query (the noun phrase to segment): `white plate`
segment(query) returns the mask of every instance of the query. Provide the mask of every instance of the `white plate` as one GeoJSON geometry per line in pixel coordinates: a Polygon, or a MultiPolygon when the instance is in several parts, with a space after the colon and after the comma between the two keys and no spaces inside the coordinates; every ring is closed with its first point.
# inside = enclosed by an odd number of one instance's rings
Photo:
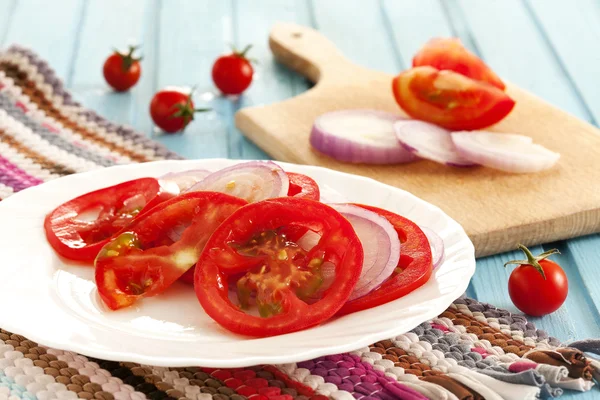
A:
{"type": "Polygon", "coordinates": [[[260,339],[238,336],[223,329],[205,314],[190,287],[178,283],[161,295],[141,301],[136,306],[114,312],[106,310],[97,296],[91,267],[69,262],[58,257],[46,241],[43,229],[43,217],[58,205],[78,195],[127,180],[145,176],[159,176],[167,172],[198,168],[217,170],[240,161],[211,159],[190,161],[167,161],[112,167],[57,179],[14,195],[0,203],[0,255],[0,327],[25,336],[44,345],[103,359],[134,362],[159,366],[241,367],[265,363],[274,364],[302,361],[320,356],[356,350],[377,341],[407,332],[422,322],[437,316],[465,291],[475,269],[474,248],[461,226],[436,207],[404,191],[369,179],[322,168],[279,163],[284,169],[309,175],[321,185],[327,185],[353,201],[386,208],[433,229],[443,238],[447,250],[445,260],[426,285],[400,299],[378,307],[331,320],[318,327],[290,334],[260,339]]]}

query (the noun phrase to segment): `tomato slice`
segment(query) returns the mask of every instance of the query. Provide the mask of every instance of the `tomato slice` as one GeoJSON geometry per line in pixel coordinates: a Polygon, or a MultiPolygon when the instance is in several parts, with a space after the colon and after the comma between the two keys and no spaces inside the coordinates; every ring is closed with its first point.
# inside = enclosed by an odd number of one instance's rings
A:
{"type": "Polygon", "coordinates": [[[393,274],[378,288],[366,295],[346,303],[336,315],[343,315],[375,307],[401,297],[420,287],[428,281],[432,273],[432,258],[431,249],[427,238],[421,229],[413,222],[401,216],[386,210],[371,206],[354,204],[368,210],[375,212],[384,217],[394,226],[401,242],[401,256],[398,266],[393,274]]]}
{"type": "Polygon", "coordinates": [[[63,257],[74,260],[93,261],[101,248],[116,234],[122,230],[144,211],[169,197],[168,193],[163,191],[158,181],[153,178],[140,178],[91,192],[73,199],[59,206],[46,216],[44,226],[47,239],[52,247],[63,257]]]}
{"type": "Polygon", "coordinates": [[[299,198],[304,198],[317,201],[320,199],[320,192],[318,184],[311,178],[303,174],[296,173],[290,172],[286,172],[289,179],[289,185],[288,196],[299,198]]]}
{"type": "Polygon", "coordinates": [[[503,91],[489,84],[473,80],[455,72],[447,70],[441,71],[429,66],[422,66],[413,68],[403,72],[393,79],[392,88],[396,101],[405,112],[414,118],[433,123],[451,130],[472,130],[485,128],[500,121],[513,109],[515,102],[503,91]]]}
{"type": "Polygon", "coordinates": [[[361,244],[350,223],[334,209],[322,203],[293,197],[284,197],[265,200],[250,204],[236,211],[217,229],[208,242],[197,264],[194,287],[200,303],[209,316],[225,328],[236,333],[253,336],[271,336],[295,331],[317,325],[334,315],[349,297],[359,278],[362,269],[363,253],[361,244]],[[304,249],[281,233],[281,229],[291,224],[312,230],[322,237],[312,249],[304,249]],[[230,298],[228,288],[230,282],[236,282],[238,304],[234,304],[230,298]],[[257,307],[261,317],[246,313],[242,310],[253,305],[257,307]]]}
{"type": "Polygon", "coordinates": [[[247,204],[245,200],[222,193],[210,192],[189,192],[161,203],[135,221],[122,233],[105,245],[100,251],[95,261],[95,277],[100,297],[109,308],[117,309],[131,305],[140,298],[152,296],[161,293],[197,262],[206,242],[219,225],[237,209],[247,204]]]}
{"type": "Polygon", "coordinates": [[[475,80],[486,82],[502,90],[505,90],[505,85],[502,81],[481,59],[464,47],[459,38],[434,38],[425,44],[413,58],[413,67],[424,66],[430,66],[440,70],[451,70],[475,80]]]}

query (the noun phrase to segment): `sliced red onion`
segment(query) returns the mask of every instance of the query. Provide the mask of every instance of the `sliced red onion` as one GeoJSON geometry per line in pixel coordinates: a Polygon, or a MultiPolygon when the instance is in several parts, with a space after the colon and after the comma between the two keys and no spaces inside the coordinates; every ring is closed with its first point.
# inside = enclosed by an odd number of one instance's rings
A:
{"type": "Polygon", "coordinates": [[[559,159],[561,155],[533,142],[531,138],[523,135],[506,133],[497,133],[486,131],[462,131],[452,133],[451,137],[459,153],[464,157],[478,164],[503,171],[517,173],[527,173],[538,172],[553,167],[559,159]]]}
{"type": "Polygon", "coordinates": [[[403,118],[400,116],[376,110],[345,110],[326,113],[318,117],[314,122],[310,137],[310,144],[319,151],[341,161],[353,163],[382,164],[405,163],[417,159],[412,154],[399,145],[394,134],[393,123],[403,118]]]}
{"type": "Polygon", "coordinates": [[[426,236],[430,244],[432,255],[433,269],[437,268],[443,261],[445,256],[445,249],[443,240],[435,231],[430,228],[426,227],[420,227],[426,236]]]}
{"type": "Polygon", "coordinates": [[[398,264],[400,257],[401,245],[397,233],[392,225],[388,220],[374,212],[349,204],[332,204],[331,206],[349,220],[361,242],[364,253],[363,267],[360,278],[351,295],[349,301],[363,296],[375,289],[393,273],[398,264]]]}
{"type": "Polygon", "coordinates": [[[187,190],[188,192],[199,191],[214,191],[229,194],[246,200],[250,202],[255,202],[269,198],[288,196],[289,180],[283,169],[278,165],[270,161],[252,161],[242,163],[213,172],[204,179],[197,183],[187,190]]]}
{"type": "Polygon", "coordinates": [[[157,179],[161,181],[171,181],[177,184],[181,192],[185,191],[198,182],[202,180],[212,173],[208,170],[200,169],[195,169],[179,172],[171,172],[164,175],[157,179]]]}
{"type": "Polygon", "coordinates": [[[401,120],[394,123],[394,128],[397,138],[404,147],[409,151],[420,157],[439,163],[457,167],[468,167],[476,165],[458,153],[454,145],[449,131],[436,125],[421,121],[415,120],[401,120]]]}

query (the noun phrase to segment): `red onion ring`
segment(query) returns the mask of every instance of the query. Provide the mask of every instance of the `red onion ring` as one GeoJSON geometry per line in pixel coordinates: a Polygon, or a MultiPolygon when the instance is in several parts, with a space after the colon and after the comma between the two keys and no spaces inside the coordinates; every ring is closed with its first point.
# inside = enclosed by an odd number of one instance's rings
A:
{"type": "Polygon", "coordinates": [[[231,166],[212,173],[205,178],[188,189],[186,192],[201,191],[214,191],[224,193],[244,199],[250,202],[255,202],[269,198],[280,197],[287,196],[289,185],[289,179],[283,169],[278,165],[270,161],[250,161],[231,166]]]}
{"type": "Polygon", "coordinates": [[[437,268],[443,261],[445,256],[445,248],[443,240],[435,231],[430,228],[426,227],[420,227],[426,236],[429,242],[431,248],[432,254],[433,269],[437,268]]]}
{"type": "Polygon", "coordinates": [[[179,172],[171,172],[164,175],[158,178],[161,181],[171,181],[177,184],[181,192],[185,191],[198,182],[202,180],[212,173],[208,170],[200,169],[195,169],[179,172]]]}
{"type": "Polygon", "coordinates": [[[401,246],[398,235],[393,226],[387,219],[374,212],[349,204],[330,204],[334,208],[350,221],[363,246],[364,256],[363,267],[360,278],[348,301],[364,296],[379,286],[393,273],[399,262],[401,250],[401,246]]]}
{"type": "Polygon", "coordinates": [[[310,137],[310,144],[319,151],[341,161],[353,163],[382,164],[405,163],[417,159],[412,154],[401,147],[394,134],[393,123],[403,118],[401,116],[376,110],[345,110],[325,113],[318,117],[314,122],[310,137]]]}
{"type": "Polygon", "coordinates": [[[417,120],[401,120],[394,123],[394,128],[397,138],[404,147],[409,151],[422,158],[450,166],[461,167],[470,167],[476,164],[461,156],[455,147],[449,131],[436,125],[417,120]]]}
{"type": "Polygon", "coordinates": [[[481,165],[507,172],[518,173],[532,173],[552,168],[560,158],[560,154],[553,152],[538,144],[534,144],[530,137],[516,134],[481,131],[463,131],[451,133],[451,138],[461,156],[481,165]]]}

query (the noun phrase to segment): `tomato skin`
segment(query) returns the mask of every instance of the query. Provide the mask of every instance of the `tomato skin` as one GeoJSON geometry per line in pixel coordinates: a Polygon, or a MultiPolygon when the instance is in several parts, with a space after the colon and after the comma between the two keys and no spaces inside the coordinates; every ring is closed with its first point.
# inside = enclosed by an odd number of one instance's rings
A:
{"type": "Polygon", "coordinates": [[[125,182],[109,187],[90,192],[63,203],[47,215],[44,222],[44,227],[47,239],[56,252],[65,258],[82,261],[93,261],[99,251],[113,236],[121,231],[138,216],[142,214],[145,208],[136,215],[123,214],[122,219],[114,215],[101,219],[96,219],[93,224],[75,223],[76,217],[83,212],[97,208],[104,210],[118,209],[122,207],[124,201],[137,195],[141,195],[147,204],[158,202],[161,197],[161,188],[159,182],[153,178],[142,178],[125,182]]]}
{"type": "Polygon", "coordinates": [[[207,241],[215,229],[230,215],[239,208],[247,204],[245,200],[222,193],[210,192],[193,192],[181,194],[156,206],[132,223],[124,232],[113,239],[102,248],[95,260],[95,279],[99,294],[105,304],[113,310],[129,306],[142,297],[149,297],[161,293],[196,263],[207,241]],[[175,241],[172,234],[176,231],[180,233],[180,237],[175,241]]]}
{"type": "Polygon", "coordinates": [[[381,286],[364,296],[348,302],[338,311],[337,315],[343,315],[375,307],[397,299],[413,291],[426,283],[432,275],[433,266],[431,249],[427,238],[420,228],[413,222],[401,216],[386,210],[371,206],[359,204],[354,204],[360,207],[375,212],[384,217],[394,226],[401,242],[401,256],[398,266],[402,271],[393,273],[381,286]]]}
{"type": "Polygon", "coordinates": [[[319,201],[320,197],[320,191],[317,183],[311,178],[303,174],[288,172],[286,173],[289,179],[290,184],[289,185],[288,196],[292,196],[298,198],[305,198],[311,200],[319,201]]]}
{"type": "Polygon", "coordinates": [[[194,111],[207,111],[205,110],[195,110],[193,102],[191,98],[191,94],[187,94],[177,90],[161,90],[155,94],[150,103],[150,115],[155,124],[166,133],[174,133],[185,129],[189,123],[193,120],[194,111]]]}
{"type": "MultiPolygon", "coordinates": [[[[322,203],[309,200],[290,197],[283,197],[260,201],[241,208],[229,217],[214,233],[207,244],[197,264],[194,287],[199,301],[208,315],[222,326],[235,333],[260,337],[284,334],[317,325],[334,315],[349,297],[359,278],[362,267],[363,255],[362,246],[351,225],[344,217],[332,208],[322,203]],[[240,273],[244,273],[271,260],[263,256],[253,257],[241,255],[227,243],[250,240],[257,233],[276,230],[291,224],[302,226],[323,234],[318,245],[308,252],[313,255],[323,252],[325,261],[334,263],[336,277],[320,299],[311,305],[300,300],[289,287],[281,289],[281,313],[265,318],[248,315],[231,302],[228,293],[228,278],[240,273]]],[[[282,263],[293,263],[286,258],[282,263]]],[[[314,257],[310,254],[305,261],[314,257]]]]}
{"type": "Polygon", "coordinates": [[[401,73],[392,80],[392,89],[396,101],[403,110],[413,118],[436,124],[450,130],[475,130],[485,128],[498,122],[508,115],[516,103],[508,95],[499,89],[489,84],[473,80],[455,72],[447,70],[441,71],[429,66],[422,66],[410,69],[401,73]]]}
{"type": "Polygon", "coordinates": [[[430,66],[440,70],[451,70],[475,80],[486,82],[502,90],[505,90],[505,85],[502,81],[481,59],[464,47],[459,38],[434,38],[426,43],[413,58],[412,67],[425,66],[430,66]]]}
{"type": "Polygon", "coordinates": [[[508,288],[510,297],[515,306],[521,311],[532,316],[542,316],[556,311],[564,302],[568,294],[568,280],[566,275],[562,268],[556,263],[550,260],[540,260],[539,263],[543,270],[546,277],[545,281],[539,270],[530,265],[521,265],[514,269],[509,277],[508,288]]]}
{"type": "Polygon", "coordinates": [[[129,68],[124,62],[124,56],[118,53],[115,53],[107,58],[103,66],[103,74],[105,79],[110,86],[117,91],[126,91],[135,85],[138,81],[141,75],[141,67],[139,61],[133,60],[129,68]]]}
{"type": "Polygon", "coordinates": [[[251,84],[253,77],[253,68],[249,60],[239,53],[234,53],[219,57],[215,62],[212,69],[212,77],[213,81],[217,87],[223,94],[230,95],[238,95],[245,91],[251,84]]]}

